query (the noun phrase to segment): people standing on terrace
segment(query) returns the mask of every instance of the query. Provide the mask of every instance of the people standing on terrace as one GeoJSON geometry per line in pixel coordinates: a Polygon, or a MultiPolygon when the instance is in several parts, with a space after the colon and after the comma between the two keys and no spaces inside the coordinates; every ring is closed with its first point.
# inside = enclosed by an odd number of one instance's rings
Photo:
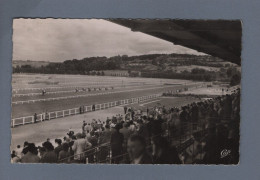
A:
{"type": "MultiPolygon", "coordinates": [[[[125,120],[118,114],[110,118],[108,117],[102,124],[102,120],[93,120],[92,123],[85,125],[84,130],[90,130],[86,137],[81,134],[73,135],[74,130],[70,129],[69,137],[64,138],[64,143],[58,143],[58,148],[62,147],[59,151],[59,153],[55,153],[57,148],[54,149],[50,141],[44,143],[43,148],[39,147],[38,150],[40,153],[32,151],[34,154],[28,154],[29,158],[34,155],[41,157],[41,162],[48,163],[69,163],[82,163],[86,162],[86,157],[88,163],[121,163],[121,160],[126,159],[128,155],[130,160],[128,163],[143,164],[147,163],[164,164],[180,163],[176,154],[183,154],[183,163],[226,164],[237,163],[239,158],[239,125],[238,121],[239,117],[239,91],[231,95],[220,97],[191,104],[182,107],[182,115],[179,114],[179,109],[175,107],[167,109],[168,108],[158,105],[150,109],[148,117],[142,115],[144,114],[135,113],[132,120],[128,117],[125,120]],[[226,112],[221,113],[225,106],[226,101],[231,101],[227,104],[232,105],[231,113],[229,112],[231,119],[225,115],[226,112]],[[233,152],[228,156],[220,159],[220,153],[225,149],[233,152]],[[73,159],[62,160],[70,155],[73,159]],[[197,120],[198,124],[196,128],[192,126],[197,120]],[[68,148],[63,149],[63,144],[67,144],[68,148]],[[110,155],[110,145],[112,149],[112,158],[110,155]],[[181,128],[183,130],[181,136],[179,132],[181,128]],[[235,124],[229,125],[229,121],[232,124],[234,119],[235,124]],[[184,119],[185,124],[181,122],[184,119]],[[105,128],[102,127],[105,122],[105,128]],[[129,154],[124,155],[127,151],[129,154]],[[181,125],[188,125],[183,127],[181,125]],[[178,147],[176,151],[175,146],[178,147]]],[[[24,144],[23,154],[26,155],[29,151],[30,143],[26,142],[24,144]]],[[[14,162],[16,162],[15,157],[16,153],[13,153],[14,162]]],[[[23,162],[27,162],[31,160],[23,160],[23,162]]]]}

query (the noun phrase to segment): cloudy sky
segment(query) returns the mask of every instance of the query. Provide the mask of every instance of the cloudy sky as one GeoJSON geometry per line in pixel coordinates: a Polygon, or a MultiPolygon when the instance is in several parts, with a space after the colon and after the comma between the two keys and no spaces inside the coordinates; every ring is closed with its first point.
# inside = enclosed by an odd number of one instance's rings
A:
{"type": "Polygon", "coordinates": [[[105,56],[109,57],[119,55],[126,55],[130,56],[135,55],[159,53],[177,53],[200,54],[197,51],[180,46],[174,45],[171,43],[140,32],[133,32],[128,28],[103,20],[91,19],[93,20],[85,19],[15,19],[13,23],[13,60],[56,61],[62,61],[70,59],[81,59],[85,57],[100,56],[105,56]]]}

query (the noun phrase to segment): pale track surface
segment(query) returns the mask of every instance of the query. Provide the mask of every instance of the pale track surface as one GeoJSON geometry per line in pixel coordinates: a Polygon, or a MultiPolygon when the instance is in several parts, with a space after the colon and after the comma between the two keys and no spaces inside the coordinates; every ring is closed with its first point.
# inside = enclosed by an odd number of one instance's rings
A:
{"type": "Polygon", "coordinates": [[[117,106],[119,107],[115,107],[99,111],[76,115],[72,116],[68,116],[63,118],[54,119],[49,121],[40,122],[35,124],[29,124],[21,126],[16,127],[11,129],[12,133],[11,143],[11,147],[9,148],[13,149],[18,145],[23,145],[24,141],[33,142],[37,144],[44,142],[48,138],[52,139],[52,140],[56,138],[63,138],[66,134],[70,128],[74,129],[76,133],[81,131],[82,122],[84,119],[87,123],[92,121],[92,119],[100,119],[101,121],[105,121],[107,117],[111,117],[115,115],[121,113],[122,115],[123,111],[123,107],[117,106]]]}

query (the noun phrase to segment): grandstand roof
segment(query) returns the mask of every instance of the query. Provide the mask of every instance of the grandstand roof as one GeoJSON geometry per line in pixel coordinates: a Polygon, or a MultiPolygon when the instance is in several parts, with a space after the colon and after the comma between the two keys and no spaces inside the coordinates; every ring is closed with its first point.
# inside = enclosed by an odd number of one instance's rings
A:
{"type": "Polygon", "coordinates": [[[152,19],[110,19],[108,20],[117,24],[122,25],[129,28],[133,31],[137,31],[174,43],[175,45],[179,45],[199,51],[222,59],[236,64],[241,65],[241,42],[242,30],[241,21],[237,20],[183,20],[161,19],[156,20],[152,19]]]}

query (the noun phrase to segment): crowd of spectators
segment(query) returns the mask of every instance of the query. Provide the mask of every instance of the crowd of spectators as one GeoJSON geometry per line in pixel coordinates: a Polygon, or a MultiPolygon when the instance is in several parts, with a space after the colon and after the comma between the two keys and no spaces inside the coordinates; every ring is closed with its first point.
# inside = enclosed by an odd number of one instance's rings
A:
{"type": "Polygon", "coordinates": [[[229,95],[225,95],[210,99],[203,100],[199,102],[189,104],[180,108],[174,107],[169,108],[159,105],[151,108],[147,108],[146,111],[139,110],[135,111],[130,107],[124,106],[124,115],[119,114],[111,118],[109,117],[104,121],[94,119],[90,122],[83,121],[81,132],[76,133],[71,128],[63,139],[55,139],[55,145],[52,144],[49,139],[40,146],[36,147],[34,143],[24,142],[23,148],[19,145],[11,154],[12,162],[31,163],[110,163],[117,164],[121,163],[128,164],[173,164],[190,163],[213,164],[234,164],[238,163],[239,157],[239,142],[240,100],[240,89],[229,95]]]}

